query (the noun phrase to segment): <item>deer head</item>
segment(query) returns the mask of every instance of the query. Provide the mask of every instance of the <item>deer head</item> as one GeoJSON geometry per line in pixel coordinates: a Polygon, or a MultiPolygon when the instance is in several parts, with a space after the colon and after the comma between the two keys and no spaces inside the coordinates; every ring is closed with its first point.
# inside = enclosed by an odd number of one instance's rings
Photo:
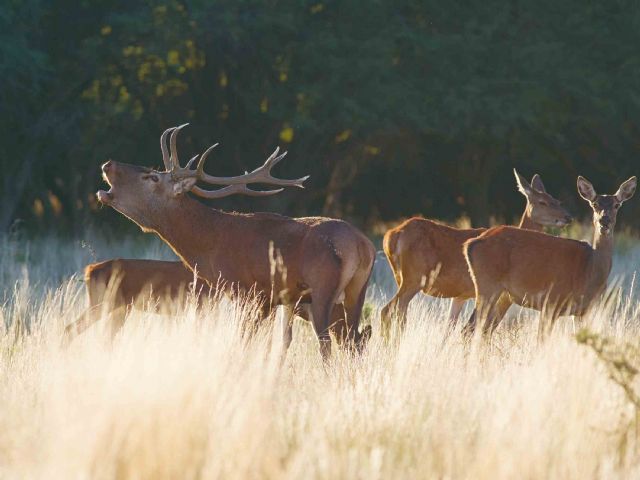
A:
{"type": "Polygon", "coordinates": [[[117,162],[109,161],[102,165],[103,178],[111,187],[109,191],[99,190],[96,195],[100,202],[117,210],[139,225],[144,230],[155,230],[171,209],[181,204],[188,192],[203,198],[215,199],[237,194],[252,196],[268,196],[281,192],[283,188],[268,190],[251,190],[247,185],[258,183],[283,187],[290,186],[304,188],[303,183],[309,176],[291,180],[274,178],[271,174],[271,169],[284,158],[287,152],[279,154],[279,147],[270,155],[263,165],[248,174],[230,177],[216,177],[204,173],[204,164],[210,153],[218,144],[209,147],[198,159],[198,155],[189,160],[185,167],[180,166],[176,145],[178,134],[187,124],[164,130],[160,138],[161,150],[165,171],[159,171],[148,168],[117,162]],[[224,187],[214,190],[207,190],[197,186],[198,182],[224,187]],[[169,149],[165,140],[170,133],[169,149]],[[192,166],[198,160],[195,170],[192,166]]]}
{"type": "Polygon", "coordinates": [[[634,176],[622,183],[616,193],[612,195],[598,195],[593,186],[588,180],[580,175],[577,180],[577,188],[581,197],[589,203],[593,211],[593,223],[595,231],[604,236],[611,235],[615,228],[617,214],[622,203],[628,200],[634,195],[638,179],[634,176]]]}
{"type": "Polygon", "coordinates": [[[535,174],[530,183],[514,169],[514,173],[519,191],[527,198],[527,212],[532,221],[540,225],[552,227],[565,226],[572,222],[572,217],[566,209],[562,206],[561,202],[547,193],[543,183],[539,175],[535,174]]]}

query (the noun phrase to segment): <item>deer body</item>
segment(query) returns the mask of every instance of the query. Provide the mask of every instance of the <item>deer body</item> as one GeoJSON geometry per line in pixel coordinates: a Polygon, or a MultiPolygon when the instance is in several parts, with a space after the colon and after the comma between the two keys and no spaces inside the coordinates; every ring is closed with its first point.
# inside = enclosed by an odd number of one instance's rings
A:
{"type": "MultiPolygon", "coordinates": [[[[382,310],[382,322],[385,329],[389,328],[392,313],[395,309],[401,322],[406,318],[406,312],[410,301],[419,291],[435,297],[452,298],[449,322],[455,322],[466,300],[475,297],[474,283],[469,274],[466,260],[463,254],[463,246],[466,241],[484,233],[487,228],[465,229],[453,228],[432,220],[421,218],[412,218],[384,234],[383,247],[392,269],[399,288],[397,293],[382,310]]],[[[560,203],[547,193],[539,176],[535,175],[530,184],[514,170],[520,191],[527,197],[527,204],[518,228],[541,231],[545,225],[552,226],[565,225],[572,219],[560,203]]]]}
{"type": "Polygon", "coordinates": [[[477,236],[484,232],[485,228],[467,229],[454,228],[432,220],[421,218],[411,218],[394,229],[388,231],[383,240],[383,247],[390,263],[399,286],[412,287],[414,294],[421,290],[426,294],[437,297],[467,299],[473,296],[473,282],[466,272],[466,264],[462,251],[462,246],[466,240],[477,236]]]}
{"type": "Polygon", "coordinates": [[[611,268],[611,254],[609,246],[601,245],[593,247],[587,243],[575,240],[559,238],[539,232],[535,235],[523,235],[521,230],[511,227],[495,227],[466,245],[466,254],[483,296],[492,296],[485,286],[485,281],[490,279],[492,287],[507,292],[510,302],[541,310],[545,304],[567,307],[566,314],[583,316],[589,299],[595,297],[603,290],[611,268]]]}
{"type": "MultiPolygon", "coordinates": [[[[157,232],[192,269],[213,287],[219,285],[229,291],[242,293],[255,292],[262,296],[267,308],[289,303],[310,304],[313,319],[329,316],[335,304],[345,302],[349,317],[356,314],[372,269],[375,250],[370,241],[356,229],[344,221],[320,217],[298,218],[294,219],[271,213],[256,213],[250,214],[228,213],[207,207],[185,195],[168,211],[166,224],[158,227],[157,232]],[[270,252],[277,254],[281,259],[286,272],[273,272],[270,252]],[[316,297],[326,301],[323,308],[313,306],[316,297]],[[193,232],[208,232],[206,237],[193,232]]],[[[322,325],[325,330],[330,326],[322,325]]]]}
{"type": "Polygon", "coordinates": [[[635,176],[622,184],[616,195],[597,195],[589,182],[579,176],[578,187],[581,196],[590,203],[593,210],[594,236],[592,246],[585,242],[555,237],[542,233],[506,227],[496,227],[465,243],[464,251],[475,286],[476,306],[465,331],[470,332],[474,330],[479,316],[485,320],[483,333],[491,333],[498,325],[510,304],[515,303],[549,313],[551,327],[559,315],[584,315],[593,303],[605,289],[612,264],[613,246],[613,229],[619,206],[634,194],[636,183],[635,176]]]}
{"type": "MultiPolygon", "coordinates": [[[[185,297],[190,290],[194,279],[193,272],[180,262],[130,259],[113,259],[85,266],[85,283],[88,300],[88,308],[76,321],[66,326],[63,339],[68,342],[88,328],[100,318],[99,311],[108,315],[112,328],[112,335],[115,335],[124,324],[127,309],[140,307],[144,303],[150,303],[161,310],[173,302],[185,297]]],[[[195,291],[199,298],[206,287],[202,281],[196,280],[195,291]]]]}
{"type": "Polygon", "coordinates": [[[98,200],[116,209],[139,225],[145,231],[157,233],[199,277],[213,287],[221,286],[230,292],[255,293],[263,300],[265,316],[277,305],[282,304],[290,309],[299,304],[309,304],[312,322],[319,338],[324,357],[330,353],[330,329],[335,332],[338,340],[361,344],[367,337],[358,329],[368,281],[372,270],[375,253],[373,245],[360,231],[344,221],[321,217],[291,218],[269,213],[240,214],[223,212],[206,206],[189,196],[188,192],[207,198],[218,198],[236,193],[255,196],[270,195],[282,190],[254,191],[246,186],[251,183],[301,187],[306,177],[298,180],[281,180],[270,176],[270,170],[284,155],[277,156],[278,150],[259,168],[250,173],[236,177],[213,177],[202,172],[204,161],[211,148],[202,155],[196,170],[190,169],[195,157],[183,168],[179,167],[175,143],[177,134],[182,126],[165,131],[160,139],[166,171],[162,172],[111,161],[103,165],[103,176],[112,188],[108,192],[98,191],[98,200]],[[205,190],[195,185],[198,181],[226,186],[217,190],[205,190]],[[166,149],[165,138],[170,131],[171,158],[166,149]],[[272,269],[274,256],[282,263],[278,272],[272,269]],[[341,310],[345,313],[336,322],[335,315],[341,310]]]}

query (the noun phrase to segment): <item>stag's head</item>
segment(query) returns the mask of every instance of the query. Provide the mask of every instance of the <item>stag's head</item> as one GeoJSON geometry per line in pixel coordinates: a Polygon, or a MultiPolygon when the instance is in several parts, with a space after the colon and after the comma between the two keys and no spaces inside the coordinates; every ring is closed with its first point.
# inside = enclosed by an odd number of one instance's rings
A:
{"type": "Polygon", "coordinates": [[[617,214],[622,203],[628,200],[634,195],[637,183],[635,175],[622,183],[616,193],[612,195],[601,195],[597,194],[593,186],[588,180],[580,175],[577,180],[577,186],[580,196],[589,203],[593,211],[593,226],[600,235],[612,235],[615,226],[617,214]]]}
{"type": "Polygon", "coordinates": [[[279,149],[275,150],[262,166],[249,173],[233,177],[216,177],[204,173],[204,165],[208,156],[217,144],[210,147],[200,156],[196,155],[184,167],[180,166],[176,145],[178,132],[188,124],[179,126],[167,129],[160,137],[162,155],[165,171],[159,171],[148,168],[111,161],[102,165],[103,178],[111,188],[107,191],[101,190],[97,192],[97,197],[100,202],[116,209],[146,230],[155,230],[172,206],[178,205],[188,192],[203,198],[215,199],[237,194],[252,196],[265,196],[280,193],[284,188],[268,190],[252,190],[247,185],[258,183],[283,187],[292,186],[303,188],[303,182],[309,177],[288,180],[275,178],[269,172],[287,153],[279,154],[279,149]],[[196,185],[200,182],[223,187],[213,190],[207,190],[196,185]],[[169,148],[166,141],[169,135],[169,148]]]}
{"type": "Polygon", "coordinates": [[[530,183],[514,169],[517,184],[519,191],[527,198],[527,211],[534,222],[540,225],[551,227],[560,227],[568,225],[572,221],[572,217],[559,200],[547,193],[541,178],[538,174],[534,175],[530,183]]]}

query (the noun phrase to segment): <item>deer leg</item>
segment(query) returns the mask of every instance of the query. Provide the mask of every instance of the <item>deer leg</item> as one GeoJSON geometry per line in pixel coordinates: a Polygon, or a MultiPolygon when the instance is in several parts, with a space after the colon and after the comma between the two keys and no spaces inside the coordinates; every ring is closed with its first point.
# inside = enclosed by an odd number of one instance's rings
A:
{"type": "Polygon", "coordinates": [[[337,338],[339,343],[344,344],[349,348],[355,348],[360,352],[371,335],[371,325],[367,325],[361,332],[360,327],[361,317],[366,295],[367,286],[370,278],[373,267],[373,260],[354,269],[352,275],[346,277],[341,283],[342,295],[342,305],[334,307],[332,319],[337,338]]]}
{"type": "Polygon", "coordinates": [[[330,320],[331,311],[334,303],[331,300],[327,301],[326,297],[314,295],[314,298],[311,305],[311,310],[312,324],[319,341],[320,352],[324,360],[326,360],[330,357],[331,353],[330,320]]]}
{"type": "Polygon", "coordinates": [[[507,311],[511,305],[511,301],[507,295],[503,293],[493,305],[488,314],[483,327],[483,334],[485,335],[491,336],[495,330],[496,330],[507,311]]]}
{"type": "Polygon", "coordinates": [[[331,339],[330,334],[332,327],[332,316],[341,292],[340,283],[341,272],[337,269],[332,271],[326,271],[324,276],[314,278],[309,283],[312,297],[308,316],[313,326],[319,341],[321,354],[326,361],[331,353],[331,339]]]}
{"type": "Polygon", "coordinates": [[[110,320],[110,336],[112,342],[115,338],[121,330],[125,323],[127,314],[130,312],[131,306],[125,308],[118,308],[111,312],[109,322],[110,320]]]}
{"type": "Polygon", "coordinates": [[[555,323],[557,319],[560,315],[559,309],[551,307],[549,310],[545,309],[541,310],[538,331],[538,337],[537,335],[538,344],[540,345],[544,343],[553,330],[555,323]]]}
{"type": "Polygon", "coordinates": [[[283,356],[287,352],[290,345],[292,341],[292,331],[293,323],[295,315],[295,308],[290,305],[286,305],[281,319],[281,324],[280,326],[281,330],[282,346],[283,356]]]}
{"type": "Polygon", "coordinates": [[[349,331],[346,311],[344,303],[334,304],[331,312],[330,329],[335,336],[337,343],[340,345],[344,344],[348,339],[348,333],[349,331]]]}
{"type": "Polygon", "coordinates": [[[362,274],[352,279],[345,289],[345,296],[344,309],[346,317],[345,321],[347,332],[347,339],[349,347],[353,347],[360,353],[370,338],[372,330],[371,325],[362,326],[362,331],[360,331],[362,312],[364,306],[369,276],[369,272],[366,274],[362,274]]]}
{"type": "Polygon", "coordinates": [[[74,339],[81,334],[92,325],[98,321],[102,317],[98,314],[104,305],[98,304],[90,307],[73,322],[67,325],[64,330],[61,342],[62,347],[67,347],[71,342],[74,339]]]}
{"type": "Polygon", "coordinates": [[[449,313],[449,323],[451,328],[453,328],[457,322],[457,321],[467,299],[461,298],[452,298],[451,301],[449,313]]]}
{"type": "MultiPolygon", "coordinates": [[[[241,329],[242,334],[252,338],[262,326],[269,329],[273,326],[270,322],[272,318],[272,314],[276,311],[277,305],[274,305],[267,301],[262,297],[257,297],[255,300],[255,308],[250,308],[248,311],[249,315],[247,315],[246,320],[242,322],[241,329]]],[[[269,340],[271,340],[272,331],[270,329],[268,335],[270,337],[269,340]]],[[[247,295],[243,290],[238,297],[242,298],[240,295],[247,295]]],[[[235,298],[234,296],[230,295],[230,298],[235,298]]]]}
{"type": "Polygon", "coordinates": [[[471,337],[475,331],[479,320],[483,325],[483,332],[487,333],[487,329],[491,329],[493,324],[496,323],[495,327],[506,313],[506,309],[500,314],[500,309],[496,310],[496,306],[501,296],[502,292],[492,292],[482,293],[478,292],[476,295],[476,300],[474,309],[467,323],[462,330],[463,336],[467,338],[471,337]]]}
{"type": "Polygon", "coordinates": [[[403,328],[406,323],[407,311],[410,302],[417,293],[421,290],[420,281],[413,281],[407,277],[402,283],[398,291],[387,305],[382,309],[381,316],[381,331],[386,335],[390,332],[392,321],[394,314],[398,320],[399,325],[403,328]]]}

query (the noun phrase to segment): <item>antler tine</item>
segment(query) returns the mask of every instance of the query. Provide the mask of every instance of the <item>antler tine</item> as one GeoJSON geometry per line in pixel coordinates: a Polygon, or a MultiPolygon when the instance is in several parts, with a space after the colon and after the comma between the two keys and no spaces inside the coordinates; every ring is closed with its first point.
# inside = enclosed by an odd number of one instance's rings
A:
{"type": "Polygon", "coordinates": [[[230,177],[217,177],[209,175],[203,172],[205,155],[201,156],[201,160],[198,166],[198,179],[204,182],[215,185],[233,185],[257,183],[262,183],[280,186],[292,186],[304,188],[303,183],[310,177],[308,176],[296,179],[282,179],[276,178],[271,175],[270,171],[287,153],[286,151],[278,156],[279,146],[267,159],[263,165],[250,172],[243,175],[230,177]]]}
{"type": "MultiPolygon", "coordinates": [[[[277,146],[273,153],[269,156],[265,162],[265,164],[271,164],[278,155],[280,148],[281,147],[277,146]]],[[[287,152],[285,151],[282,156],[286,155],[287,152]]]]}
{"type": "Polygon", "coordinates": [[[208,190],[197,187],[193,187],[190,192],[202,198],[213,199],[217,199],[236,194],[240,194],[244,195],[257,197],[274,195],[283,191],[285,189],[281,188],[272,190],[265,190],[261,191],[249,189],[245,184],[234,184],[215,190],[208,190]]]}
{"type": "Polygon", "coordinates": [[[219,145],[219,143],[216,143],[211,146],[203,153],[197,166],[197,174],[198,178],[200,178],[204,175],[203,169],[207,158],[211,151],[219,145]]]}
{"type": "Polygon", "coordinates": [[[176,145],[177,140],[177,136],[181,129],[188,125],[188,122],[177,127],[174,127],[173,131],[170,137],[170,150],[171,154],[169,163],[171,167],[168,171],[175,172],[180,166],[176,145]]]}
{"type": "Polygon", "coordinates": [[[184,169],[184,170],[191,171],[193,165],[195,161],[199,156],[200,155],[196,155],[190,159],[186,165],[184,169]]]}
{"type": "Polygon", "coordinates": [[[163,162],[167,171],[170,171],[171,167],[169,153],[166,142],[166,138],[169,133],[173,131],[177,127],[170,127],[164,131],[161,135],[160,139],[160,143],[162,154],[163,162]]]}
{"type": "Polygon", "coordinates": [[[279,150],[279,146],[276,149],[270,156],[266,161],[264,165],[268,165],[268,172],[272,168],[278,163],[286,156],[288,152],[286,151],[285,150],[282,154],[278,155],[279,150]]]}

